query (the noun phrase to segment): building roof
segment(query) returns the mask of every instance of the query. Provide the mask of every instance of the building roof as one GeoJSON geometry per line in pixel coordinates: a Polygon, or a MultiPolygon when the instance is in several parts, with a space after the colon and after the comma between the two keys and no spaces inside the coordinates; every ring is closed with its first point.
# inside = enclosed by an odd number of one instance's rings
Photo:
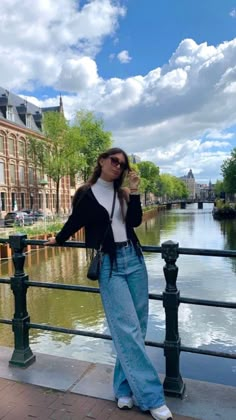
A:
{"type": "Polygon", "coordinates": [[[187,178],[193,178],[194,180],[194,176],[192,170],[193,169],[190,169],[187,175],[187,178]]]}
{"type": "Polygon", "coordinates": [[[18,126],[32,130],[38,133],[42,133],[42,117],[44,112],[63,112],[63,106],[61,96],[60,99],[60,105],[58,106],[41,108],[37,106],[17,95],[1,87],[0,88],[0,121],[2,120],[7,121],[16,126],[18,126]]]}
{"type": "Polygon", "coordinates": [[[194,180],[195,179],[193,174],[192,169],[190,169],[187,175],[186,175],[179,177],[180,179],[186,181],[192,179],[194,180]]]}

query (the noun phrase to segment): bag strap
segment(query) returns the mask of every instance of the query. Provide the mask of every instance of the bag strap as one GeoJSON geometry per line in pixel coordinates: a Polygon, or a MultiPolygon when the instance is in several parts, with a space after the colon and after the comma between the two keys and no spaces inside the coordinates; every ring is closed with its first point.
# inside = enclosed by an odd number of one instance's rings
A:
{"type": "Polygon", "coordinates": [[[112,209],[110,217],[110,223],[112,223],[112,221],[114,213],[115,204],[116,198],[116,191],[114,187],[114,193],[113,198],[112,209]]]}

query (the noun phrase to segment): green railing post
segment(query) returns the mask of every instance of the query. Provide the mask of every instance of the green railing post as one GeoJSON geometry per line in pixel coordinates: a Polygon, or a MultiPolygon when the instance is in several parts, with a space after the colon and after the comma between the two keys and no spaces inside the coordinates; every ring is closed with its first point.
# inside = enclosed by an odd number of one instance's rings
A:
{"type": "Polygon", "coordinates": [[[28,276],[24,272],[25,255],[23,251],[25,246],[24,241],[27,237],[26,235],[22,234],[9,236],[9,240],[10,246],[13,251],[13,260],[15,271],[14,276],[10,277],[11,283],[11,288],[14,294],[15,310],[12,327],[14,334],[14,339],[15,347],[9,364],[20,367],[27,367],[35,361],[35,357],[32,352],[29,346],[29,331],[28,324],[30,320],[27,310],[27,303],[26,299],[28,284],[27,286],[28,276]]]}
{"type": "Polygon", "coordinates": [[[175,264],[178,257],[178,243],[171,241],[167,241],[162,244],[162,258],[165,260],[166,264],[163,269],[166,282],[166,287],[163,293],[163,305],[165,309],[166,319],[166,333],[164,345],[164,353],[166,360],[166,376],[163,384],[165,393],[167,395],[178,397],[182,397],[184,393],[185,387],[181,376],[179,367],[180,351],[180,340],[178,328],[178,311],[180,294],[176,287],[176,283],[178,272],[178,268],[175,264]]]}

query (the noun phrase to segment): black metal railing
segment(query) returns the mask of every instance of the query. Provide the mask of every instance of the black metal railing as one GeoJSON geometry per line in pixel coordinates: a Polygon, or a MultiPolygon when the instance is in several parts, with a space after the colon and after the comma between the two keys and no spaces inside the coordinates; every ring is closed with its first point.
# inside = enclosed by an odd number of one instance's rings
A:
{"type": "MultiPolygon", "coordinates": [[[[178,310],[180,303],[185,304],[191,304],[236,309],[236,303],[180,297],[180,292],[177,288],[178,267],[175,265],[179,255],[187,255],[223,257],[231,257],[236,258],[236,251],[230,251],[206,249],[180,248],[177,242],[167,241],[160,246],[142,246],[143,252],[151,252],[160,253],[165,262],[163,269],[166,283],[165,289],[162,295],[150,293],[148,299],[163,301],[163,305],[165,310],[165,323],[166,327],[164,343],[150,341],[146,339],[146,345],[154,347],[163,348],[166,362],[166,374],[164,382],[164,389],[166,394],[172,396],[183,397],[185,386],[180,371],[180,353],[181,351],[233,359],[236,359],[236,354],[206,350],[184,346],[182,346],[178,328],[178,310]]],[[[10,361],[9,362],[11,366],[26,367],[35,362],[35,356],[30,348],[29,337],[29,332],[30,328],[64,333],[111,340],[111,336],[107,334],[103,334],[89,331],[64,328],[30,322],[30,317],[27,310],[27,289],[30,287],[35,287],[95,293],[99,293],[99,289],[95,287],[68,285],[57,283],[49,283],[34,281],[30,281],[24,270],[24,265],[25,259],[24,248],[28,245],[44,245],[45,241],[28,239],[26,235],[22,234],[9,236],[9,239],[0,239],[0,243],[9,244],[13,252],[12,257],[15,271],[14,275],[9,279],[0,278],[0,283],[10,285],[14,295],[15,312],[12,320],[0,319],[0,323],[10,325],[12,325],[14,336],[14,350],[10,361]]],[[[64,244],[65,247],[78,248],[85,248],[84,242],[69,241],[64,244]]]]}

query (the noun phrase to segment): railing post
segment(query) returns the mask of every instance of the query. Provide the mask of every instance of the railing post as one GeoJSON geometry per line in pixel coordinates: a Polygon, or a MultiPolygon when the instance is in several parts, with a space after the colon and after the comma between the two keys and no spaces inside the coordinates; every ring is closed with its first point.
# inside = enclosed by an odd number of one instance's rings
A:
{"type": "Polygon", "coordinates": [[[166,333],[164,345],[164,353],[166,360],[166,375],[163,386],[166,395],[177,397],[182,397],[184,393],[185,387],[180,372],[179,367],[180,345],[180,340],[178,328],[178,310],[180,294],[176,287],[176,283],[178,272],[178,268],[175,264],[178,257],[178,243],[171,241],[167,241],[162,244],[162,258],[165,260],[166,264],[163,269],[166,282],[166,287],[163,293],[163,305],[165,309],[166,319],[166,333]]]}
{"type": "Polygon", "coordinates": [[[13,260],[15,271],[14,276],[10,277],[11,283],[11,288],[14,294],[15,310],[12,327],[14,334],[14,339],[15,347],[9,364],[14,366],[23,367],[27,367],[35,361],[35,357],[32,352],[29,346],[29,331],[28,324],[30,320],[27,310],[27,303],[26,299],[28,284],[27,286],[28,276],[24,272],[25,255],[23,251],[25,246],[24,241],[27,237],[26,235],[22,234],[9,236],[9,240],[10,246],[13,251],[13,260]]]}

